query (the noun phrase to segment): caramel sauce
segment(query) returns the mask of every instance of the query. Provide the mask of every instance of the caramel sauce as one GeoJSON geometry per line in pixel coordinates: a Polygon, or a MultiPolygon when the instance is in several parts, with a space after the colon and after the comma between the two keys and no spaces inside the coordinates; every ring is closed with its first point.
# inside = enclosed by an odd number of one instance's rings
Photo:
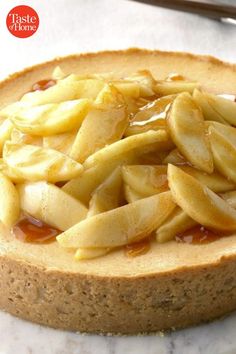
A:
{"type": "Polygon", "coordinates": [[[125,252],[126,256],[130,257],[134,257],[139,256],[145,254],[149,251],[151,246],[151,242],[150,238],[146,238],[142,240],[125,246],[125,252]]]}
{"type": "Polygon", "coordinates": [[[204,226],[198,225],[198,226],[191,228],[193,229],[188,230],[181,234],[176,236],[175,238],[177,242],[193,244],[203,244],[210,243],[219,239],[220,239],[220,236],[214,232],[205,228],[204,226]]]}
{"type": "Polygon", "coordinates": [[[58,181],[60,182],[56,182],[55,185],[60,188],[61,188],[68,182],[66,181],[58,181]]]}
{"type": "Polygon", "coordinates": [[[12,230],[14,234],[17,239],[23,242],[36,243],[48,243],[54,241],[56,236],[61,233],[60,232],[60,231],[35,218],[31,217],[33,216],[26,215],[14,226],[12,230]]]}
{"type": "Polygon", "coordinates": [[[168,76],[166,79],[166,81],[184,81],[185,79],[182,75],[175,73],[173,73],[169,75],[168,76]]]}
{"type": "Polygon", "coordinates": [[[41,80],[35,83],[32,87],[31,92],[38,91],[43,91],[55,85],[56,83],[56,81],[51,79],[47,80],[41,80]]]}
{"type": "Polygon", "coordinates": [[[164,192],[169,190],[169,186],[168,182],[167,175],[164,176],[166,177],[165,181],[162,182],[164,183],[159,186],[161,191],[163,191],[164,192]]]}

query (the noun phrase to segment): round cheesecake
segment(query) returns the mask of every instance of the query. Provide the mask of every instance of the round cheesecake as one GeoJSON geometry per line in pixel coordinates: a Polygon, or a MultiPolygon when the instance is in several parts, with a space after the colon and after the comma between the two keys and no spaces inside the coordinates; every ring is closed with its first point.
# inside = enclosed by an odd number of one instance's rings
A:
{"type": "MultiPolygon", "coordinates": [[[[149,332],[179,328],[211,320],[236,309],[236,236],[223,237],[209,244],[196,245],[171,241],[163,244],[153,243],[151,249],[145,254],[135,257],[128,257],[122,248],[103,257],[89,260],[77,261],[73,258],[73,252],[60,247],[57,241],[44,244],[22,243],[1,225],[0,236],[0,264],[1,268],[0,289],[0,308],[16,316],[56,328],[85,332],[116,333],[134,333],[149,332]]],[[[114,51],[68,56],[35,66],[13,75],[0,83],[0,109],[17,100],[38,81],[49,79],[55,67],[59,65],[65,74],[75,73],[82,74],[113,72],[121,77],[143,69],[149,69],[157,80],[163,80],[170,72],[175,72],[191,80],[199,82],[203,88],[210,92],[220,94],[236,94],[236,65],[227,64],[211,57],[189,55],[191,54],[130,49],[125,51],[114,51]]]]}

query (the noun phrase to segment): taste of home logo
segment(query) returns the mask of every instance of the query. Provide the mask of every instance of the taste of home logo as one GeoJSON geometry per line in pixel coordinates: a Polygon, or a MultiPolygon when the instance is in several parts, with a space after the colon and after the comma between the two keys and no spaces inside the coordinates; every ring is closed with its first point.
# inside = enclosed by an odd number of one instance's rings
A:
{"type": "Polygon", "coordinates": [[[8,29],[11,34],[17,37],[22,38],[26,38],[32,36],[37,30],[39,26],[39,18],[37,12],[32,8],[28,6],[24,5],[20,5],[13,8],[8,14],[6,20],[6,24],[8,29]]]}

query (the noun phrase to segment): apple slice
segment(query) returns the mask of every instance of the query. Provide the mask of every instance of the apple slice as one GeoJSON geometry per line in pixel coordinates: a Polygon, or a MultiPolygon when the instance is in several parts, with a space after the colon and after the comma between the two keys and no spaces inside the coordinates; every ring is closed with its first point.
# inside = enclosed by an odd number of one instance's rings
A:
{"type": "Polygon", "coordinates": [[[147,196],[142,195],[138,193],[128,185],[126,184],[124,184],[124,190],[125,198],[128,203],[132,203],[138,200],[145,198],[147,196]]]}
{"type": "Polygon", "coordinates": [[[203,115],[206,121],[207,120],[212,121],[216,121],[224,124],[228,124],[226,120],[219,114],[209,102],[205,94],[197,89],[195,89],[193,93],[193,98],[196,104],[201,108],[203,115]]]}
{"type": "Polygon", "coordinates": [[[125,78],[125,80],[136,82],[138,84],[140,91],[140,96],[145,97],[155,96],[154,88],[156,81],[149,70],[139,70],[139,71],[125,78]]]}
{"type": "Polygon", "coordinates": [[[75,259],[78,260],[84,260],[97,258],[103,256],[107,254],[110,250],[109,248],[78,248],[75,255],[75,259]]]}
{"type": "Polygon", "coordinates": [[[111,85],[106,85],[95,101],[96,103],[93,108],[88,114],[84,120],[74,142],[69,155],[75,160],[82,163],[84,162],[86,158],[94,153],[98,150],[118,140],[120,140],[128,124],[128,117],[122,95],[111,85]]]}
{"type": "Polygon", "coordinates": [[[20,215],[20,202],[18,193],[14,185],[9,178],[0,173],[0,193],[1,197],[0,202],[0,219],[3,223],[5,225],[8,227],[12,227],[18,219],[20,215]]]}
{"type": "Polygon", "coordinates": [[[148,149],[155,151],[158,156],[158,150],[164,150],[171,147],[172,145],[167,134],[162,132],[148,132],[148,138],[145,133],[145,137],[138,138],[138,140],[135,139],[143,134],[124,139],[100,150],[100,151],[104,150],[104,152],[99,160],[99,163],[94,163],[91,168],[87,168],[79,177],[70,181],[63,186],[63,190],[77,198],[86,205],[88,205],[92,193],[97,186],[102,183],[105,178],[118,166],[134,163],[138,164],[141,158],[146,152],[144,143],[148,144],[148,149]],[[124,141],[131,138],[132,142],[131,146],[124,141]],[[155,141],[157,142],[153,144],[149,143],[155,141]],[[118,148],[116,149],[117,145],[118,143],[118,148]]]}
{"type": "Polygon", "coordinates": [[[0,173],[1,173],[7,177],[14,183],[23,183],[25,181],[24,178],[23,178],[16,174],[16,172],[11,169],[4,161],[3,159],[0,159],[0,173]]]}
{"type": "Polygon", "coordinates": [[[24,103],[20,101],[18,101],[13,103],[12,103],[6,106],[0,110],[0,118],[1,122],[5,119],[7,119],[18,112],[22,109],[28,108],[30,106],[29,103],[24,103]]]}
{"type": "Polygon", "coordinates": [[[92,194],[91,199],[89,205],[89,209],[87,217],[91,217],[97,214],[111,210],[116,208],[120,206],[122,194],[122,190],[121,189],[122,185],[122,181],[120,167],[117,167],[111,174],[103,183],[98,186],[92,194]]]}
{"type": "Polygon", "coordinates": [[[232,191],[224,193],[223,192],[220,196],[233,208],[236,209],[236,190],[232,191]]]}
{"type": "Polygon", "coordinates": [[[195,221],[184,212],[181,208],[177,207],[174,210],[164,223],[157,229],[156,234],[156,238],[157,242],[161,243],[169,241],[175,238],[175,236],[186,231],[187,230],[197,225],[197,222],[195,221]]]}
{"type": "Polygon", "coordinates": [[[209,134],[211,145],[214,161],[215,166],[218,170],[220,172],[227,178],[231,179],[236,184],[236,148],[231,142],[231,141],[226,138],[220,133],[211,125],[209,128],[209,134]]]}
{"type": "Polygon", "coordinates": [[[170,192],[165,192],[154,196],[149,197],[104,213],[96,215],[81,222],[76,225],[57,237],[59,244],[64,247],[78,247],[87,248],[91,247],[96,248],[116,247],[128,244],[146,237],[154,230],[159,227],[173,210],[175,206],[170,192]]]}
{"type": "Polygon", "coordinates": [[[13,129],[13,125],[9,119],[7,119],[3,121],[0,126],[0,153],[2,153],[3,148],[4,144],[10,137],[13,129]]]}
{"type": "Polygon", "coordinates": [[[168,118],[167,120],[170,133],[172,139],[183,156],[195,167],[208,173],[213,173],[213,161],[209,142],[205,130],[204,119],[201,112],[195,104],[189,93],[182,93],[175,99],[168,114],[168,118]]]}
{"type": "Polygon", "coordinates": [[[126,138],[116,142],[101,149],[92,155],[88,157],[84,164],[85,169],[95,166],[97,164],[111,161],[115,159],[119,159],[124,157],[128,153],[132,151],[136,151],[137,153],[142,154],[147,153],[149,148],[151,152],[155,150],[157,152],[170,149],[174,145],[170,140],[169,135],[164,131],[149,131],[144,133],[132,136],[126,138]],[[146,146],[147,150],[144,150],[146,146]]]}
{"type": "Polygon", "coordinates": [[[186,166],[179,166],[182,170],[198,180],[200,182],[205,185],[214,192],[217,193],[221,193],[225,192],[230,191],[236,188],[236,187],[235,183],[224,177],[220,174],[216,172],[211,173],[213,174],[208,174],[204,172],[198,170],[192,167],[186,166]]]}
{"type": "Polygon", "coordinates": [[[194,90],[195,89],[199,87],[199,83],[195,82],[191,82],[182,80],[177,80],[179,81],[157,81],[157,82],[154,88],[155,93],[159,95],[164,96],[168,95],[181,93],[183,92],[187,92],[192,93],[194,90]]]}
{"type": "Polygon", "coordinates": [[[144,165],[134,165],[130,166],[123,166],[122,170],[122,174],[124,182],[139,194],[143,195],[147,197],[152,195],[166,191],[169,189],[167,179],[167,166],[162,165],[158,166],[144,165]]]}
{"type": "Polygon", "coordinates": [[[215,128],[218,133],[220,134],[236,148],[236,128],[232,127],[233,126],[226,125],[216,122],[210,121],[206,121],[205,124],[207,127],[208,129],[210,126],[215,128]]]}
{"type": "Polygon", "coordinates": [[[185,165],[189,164],[185,157],[181,155],[181,153],[177,150],[179,149],[173,149],[163,160],[163,164],[167,164],[170,163],[176,165],[185,165]]]}
{"type": "Polygon", "coordinates": [[[87,209],[84,205],[74,198],[66,193],[61,189],[54,185],[46,182],[37,182],[33,183],[27,183],[18,185],[17,187],[20,197],[21,209],[36,218],[60,230],[64,231],[86,218],[87,213],[87,209]]]}
{"type": "Polygon", "coordinates": [[[8,167],[18,176],[26,180],[31,181],[45,180],[49,182],[56,182],[69,180],[78,176],[83,172],[83,168],[80,164],[63,154],[55,150],[43,148],[38,146],[22,144],[16,144],[9,141],[5,143],[3,151],[3,158],[8,167]]]}
{"type": "Polygon", "coordinates": [[[77,131],[73,131],[69,132],[60,134],[43,137],[43,146],[46,148],[54,149],[67,155],[69,155],[70,152],[73,144],[76,137],[77,131]]]}
{"type": "Polygon", "coordinates": [[[230,124],[235,126],[236,124],[236,102],[227,99],[222,97],[218,96],[205,92],[204,94],[209,104],[217,114],[223,118],[223,120],[224,120],[230,124]]]}
{"type": "Polygon", "coordinates": [[[139,157],[138,155],[138,163],[136,164],[145,165],[158,165],[162,164],[163,159],[167,156],[168,152],[169,151],[161,151],[157,152],[154,148],[153,151],[145,152],[143,154],[141,153],[139,157]]]}
{"type": "Polygon", "coordinates": [[[59,80],[63,79],[67,76],[63,71],[60,66],[56,66],[54,70],[53,71],[51,76],[53,80],[59,80]]]}
{"type": "Polygon", "coordinates": [[[95,99],[100,91],[104,87],[104,83],[102,80],[94,79],[86,79],[80,80],[74,75],[70,75],[64,79],[57,82],[57,84],[51,87],[44,91],[38,91],[26,93],[21,99],[20,103],[29,104],[30,106],[41,105],[52,103],[58,103],[66,101],[75,100],[81,98],[86,98],[95,99]]]}
{"type": "Polygon", "coordinates": [[[138,84],[138,83],[128,81],[124,80],[121,79],[121,80],[112,81],[111,83],[113,87],[115,87],[123,96],[127,96],[135,99],[139,98],[140,94],[140,88],[138,84]]]}
{"type": "Polygon", "coordinates": [[[126,164],[137,163],[137,158],[132,151],[124,156],[122,156],[117,159],[110,161],[98,164],[86,170],[78,177],[68,182],[61,188],[66,192],[78,199],[86,205],[88,205],[91,198],[93,192],[112,172],[115,169],[119,166],[126,164]]]}
{"type": "Polygon", "coordinates": [[[217,230],[227,232],[236,230],[236,211],[232,207],[216,194],[209,189],[194,178],[181,170],[181,169],[173,165],[168,165],[168,179],[171,192],[175,201],[190,217],[201,225],[217,230]]]}
{"type": "Polygon", "coordinates": [[[54,103],[41,105],[33,107],[29,107],[23,108],[10,117],[13,124],[21,131],[30,135],[43,136],[53,135],[66,132],[75,129],[79,128],[84,118],[88,112],[90,105],[90,101],[87,99],[77,99],[79,100],[67,101],[60,103],[54,103]]]}
{"type": "Polygon", "coordinates": [[[42,146],[43,144],[43,138],[39,136],[33,136],[29,134],[23,133],[19,130],[15,128],[14,129],[14,125],[11,134],[10,139],[12,143],[27,144],[42,146]]]}

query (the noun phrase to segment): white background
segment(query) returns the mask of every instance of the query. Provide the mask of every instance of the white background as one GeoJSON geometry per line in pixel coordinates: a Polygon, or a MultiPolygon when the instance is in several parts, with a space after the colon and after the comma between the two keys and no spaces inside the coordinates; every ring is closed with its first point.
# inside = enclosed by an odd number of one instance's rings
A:
{"type": "MultiPolygon", "coordinates": [[[[158,8],[136,3],[126,0],[27,0],[29,1],[0,0],[0,74],[1,78],[26,66],[61,55],[80,52],[125,48],[134,46],[149,48],[186,51],[204,54],[210,54],[228,61],[236,62],[236,27],[196,16],[158,8]],[[40,18],[40,27],[35,35],[27,39],[14,38],[5,27],[6,16],[10,9],[18,4],[24,4],[34,7],[40,18]]],[[[115,338],[96,336],[83,336],[67,332],[56,331],[19,320],[9,315],[0,312],[0,354],[93,354],[188,354],[224,354],[236,353],[236,341],[235,336],[236,318],[235,314],[225,320],[159,337],[160,336],[115,338]]]]}
{"type": "Polygon", "coordinates": [[[214,55],[226,60],[235,61],[236,47],[236,27],[200,17],[163,9],[126,0],[28,0],[22,1],[0,0],[0,77],[4,77],[8,73],[16,71],[20,68],[57,56],[72,53],[110,49],[126,48],[132,46],[173,50],[187,51],[214,55]],[[29,38],[23,39],[16,38],[9,33],[5,24],[7,14],[11,8],[22,3],[30,5],[38,12],[40,19],[40,26],[36,34],[29,38]]]}

